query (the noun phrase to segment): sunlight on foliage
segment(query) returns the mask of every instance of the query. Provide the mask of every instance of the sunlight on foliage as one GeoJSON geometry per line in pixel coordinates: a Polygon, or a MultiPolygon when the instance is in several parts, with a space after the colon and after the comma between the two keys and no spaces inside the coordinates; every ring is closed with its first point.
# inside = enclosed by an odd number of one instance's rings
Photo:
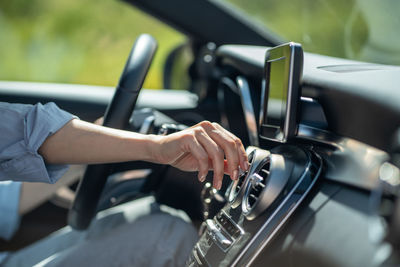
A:
{"type": "Polygon", "coordinates": [[[305,51],[338,57],[347,58],[370,62],[400,65],[400,15],[400,1],[396,0],[291,0],[284,1],[265,0],[224,0],[244,12],[254,20],[264,25],[287,40],[301,43],[305,51]]]}
{"type": "MultiPolygon", "coordinates": [[[[159,41],[159,48],[144,85],[147,88],[162,88],[162,67],[169,52],[175,47],[185,41],[185,36],[122,1],[112,0],[78,0],[62,1],[40,0],[13,0],[0,2],[0,80],[32,81],[89,84],[115,86],[135,39],[142,33],[150,33],[159,41]]],[[[400,0],[382,0],[378,2],[374,0],[303,0],[285,1],[263,0],[225,0],[243,11],[254,20],[259,22],[287,40],[301,43],[305,51],[372,62],[400,65],[400,17],[397,13],[400,9],[400,0]]]]}
{"type": "Polygon", "coordinates": [[[159,41],[159,48],[144,85],[147,88],[162,88],[162,69],[163,63],[169,51],[184,41],[184,36],[162,23],[127,4],[120,1],[110,0],[97,1],[91,0],[54,1],[48,0],[12,0],[14,1],[0,1],[0,80],[7,80],[51,82],[104,85],[115,86],[118,80],[134,41],[140,33],[150,33],[159,41]]]}

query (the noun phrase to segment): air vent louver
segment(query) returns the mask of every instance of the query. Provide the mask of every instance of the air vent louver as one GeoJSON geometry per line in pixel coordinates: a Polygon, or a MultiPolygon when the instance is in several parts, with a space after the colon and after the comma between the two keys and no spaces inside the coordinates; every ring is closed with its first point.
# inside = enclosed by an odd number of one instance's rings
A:
{"type": "Polygon", "coordinates": [[[261,193],[264,189],[268,180],[270,172],[270,161],[268,158],[267,160],[262,166],[260,170],[252,175],[252,177],[250,177],[250,183],[248,191],[248,197],[249,198],[245,199],[245,203],[247,210],[251,210],[257,202],[261,193]]]}
{"type": "Polygon", "coordinates": [[[246,171],[247,172],[243,172],[239,177],[237,183],[235,183],[234,194],[236,196],[238,192],[239,192],[243,185],[245,180],[246,175],[247,177],[248,172],[246,171]]]}
{"type": "Polygon", "coordinates": [[[250,176],[248,178],[242,203],[242,211],[246,218],[250,220],[255,218],[269,207],[279,196],[286,185],[292,171],[292,164],[285,162],[284,156],[277,154],[270,154],[269,156],[264,158],[255,172],[250,176]]]}
{"type": "MultiPolygon", "coordinates": [[[[227,191],[227,197],[233,208],[235,208],[240,205],[240,195],[243,195],[244,189],[248,174],[248,171],[245,171],[240,174],[239,175],[238,180],[232,182],[230,186],[227,191]]],[[[256,150],[252,150],[252,151],[248,156],[248,160],[251,167],[255,157],[256,150]]]]}

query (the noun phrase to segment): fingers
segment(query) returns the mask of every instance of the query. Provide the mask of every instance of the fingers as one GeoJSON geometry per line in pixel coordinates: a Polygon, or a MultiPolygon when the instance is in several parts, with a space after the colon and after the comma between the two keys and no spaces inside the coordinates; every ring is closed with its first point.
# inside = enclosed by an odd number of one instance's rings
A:
{"type": "Polygon", "coordinates": [[[230,132],[224,129],[223,127],[216,123],[213,123],[214,126],[218,129],[231,137],[235,142],[237,147],[237,151],[239,158],[240,166],[242,169],[243,170],[247,170],[249,167],[248,159],[247,154],[243,145],[243,144],[240,139],[230,132]]]}
{"type": "Polygon", "coordinates": [[[216,123],[212,123],[203,122],[203,127],[204,127],[209,131],[207,131],[210,135],[224,150],[226,157],[228,161],[228,169],[229,173],[233,179],[237,179],[238,172],[237,171],[239,165],[243,170],[247,170],[249,166],[248,163],[248,159],[243,145],[239,138],[223,128],[223,127],[216,123]]]}
{"type": "Polygon", "coordinates": [[[190,140],[189,141],[189,149],[192,154],[196,159],[198,163],[198,178],[200,182],[204,182],[208,173],[209,169],[208,161],[209,157],[207,153],[204,149],[203,147],[194,136],[191,136],[190,140]]]}
{"type": "Polygon", "coordinates": [[[238,177],[238,172],[239,160],[237,145],[233,139],[228,135],[222,131],[215,129],[216,130],[211,130],[209,133],[216,142],[221,146],[224,151],[227,160],[228,168],[228,173],[231,177],[231,179],[236,180],[238,177]]]}
{"type": "MultiPolygon", "coordinates": [[[[194,132],[195,138],[205,151],[211,161],[213,170],[214,170],[213,184],[215,188],[220,189],[222,182],[224,171],[231,175],[231,179],[237,179],[239,172],[238,170],[239,164],[242,169],[247,170],[248,168],[247,156],[242,143],[238,138],[217,124],[205,121],[193,127],[192,128],[194,132]],[[224,154],[226,158],[226,162],[224,159],[224,154]]],[[[198,159],[198,160],[200,164],[200,159],[198,159]]]]}
{"type": "Polygon", "coordinates": [[[222,180],[224,173],[224,152],[210,136],[206,132],[203,128],[197,128],[195,134],[196,132],[196,138],[206,151],[210,160],[211,160],[214,174],[213,181],[213,186],[219,190],[222,184],[222,180]]]}

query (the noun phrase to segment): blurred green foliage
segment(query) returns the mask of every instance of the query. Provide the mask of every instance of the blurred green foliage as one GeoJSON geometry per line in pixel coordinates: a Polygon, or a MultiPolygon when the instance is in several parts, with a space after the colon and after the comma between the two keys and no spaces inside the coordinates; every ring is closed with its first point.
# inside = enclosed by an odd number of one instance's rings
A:
{"type": "Polygon", "coordinates": [[[151,33],[159,41],[159,48],[148,76],[143,87],[150,88],[162,88],[162,66],[169,51],[185,40],[184,36],[164,24],[123,2],[114,0],[77,0],[63,1],[41,0],[15,0],[11,1],[0,1],[0,80],[53,82],[106,85],[112,86],[116,85],[134,41],[140,33],[151,33]]]}
{"type": "Polygon", "coordinates": [[[287,0],[225,0],[241,10],[253,19],[268,27],[273,32],[290,41],[294,41],[302,44],[305,51],[338,57],[354,59],[364,61],[388,64],[400,65],[400,1],[395,0],[287,0]]]}
{"type": "MultiPolygon", "coordinates": [[[[168,53],[175,47],[185,41],[185,36],[122,1],[112,0],[74,0],[66,1],[38,0],[2,0],[0,4],[0,80],[34,81],[106,85],[115,86],[136,36],[142,33],[151,33],[159,42],[159,49],[144,85],[147,88],[162,88],[162,67],[168,53]]],[[[400,1],[396,0],[284,0],[225,0],[243,11],[247,16],[288,40],[301,43],[305,51],[334,56],[381,63],[400,64],[400,1]]],[[[187,77],[183,77],[175,86],[184,87],[187,83],[187,77]]]]}
{"type": "MultiPolygon", "coordinates": [[[[252,14],[254,19],[264,24],[268,25],[270,30],[278,34],[289,41],[295,41],[301,43],[305,50],[323,54],[341,57],[346,57],[344,45],[344,31],[346,20],[349,15],[354,4],[354,0],[340,0],[328,1],[306,0],[281,1],[267,0],[254,0],[250,1],[242,0],[229,0],[235,5],[252,14]]],[[[361,32],[357,32],[357,42],[362,42],[365,37],[365,29],[359,28],[361,32]]]]}

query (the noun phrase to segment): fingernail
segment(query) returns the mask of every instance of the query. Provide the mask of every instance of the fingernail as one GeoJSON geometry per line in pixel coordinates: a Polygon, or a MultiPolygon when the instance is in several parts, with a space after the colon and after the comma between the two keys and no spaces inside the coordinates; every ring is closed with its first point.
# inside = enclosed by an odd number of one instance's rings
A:
{"type": "Polygon", "coordinates": [[[239,172],[238,176],[240,177],[245,175],[247,173],[243,170],[241,170],[243,169],[239,167],[239,172]]]}
{"type": "Polygon", "coordinates": [[[237,180],[238,178],[238,170],[234,170],[232,174],[232,177],[230,177],[234,180],[237,180]]]}
{"type": "Polygon", "coordinates": [[[206,175],[204,175],[200,177],[199,180],[200,182],[204,182],[206,178],[206,175]]]}
{"type": "Polygon", "coordinates": [[[244,165],[245,170],[248,170],[249,168],[249,164],[247,160],[246,162],[245,160],[244,165]]]}
{"type": "Polygon", "coordinates": [[[222,181],[217,181],[216,184],[216,189],[219,190],[221,189],[222,181]]]}

